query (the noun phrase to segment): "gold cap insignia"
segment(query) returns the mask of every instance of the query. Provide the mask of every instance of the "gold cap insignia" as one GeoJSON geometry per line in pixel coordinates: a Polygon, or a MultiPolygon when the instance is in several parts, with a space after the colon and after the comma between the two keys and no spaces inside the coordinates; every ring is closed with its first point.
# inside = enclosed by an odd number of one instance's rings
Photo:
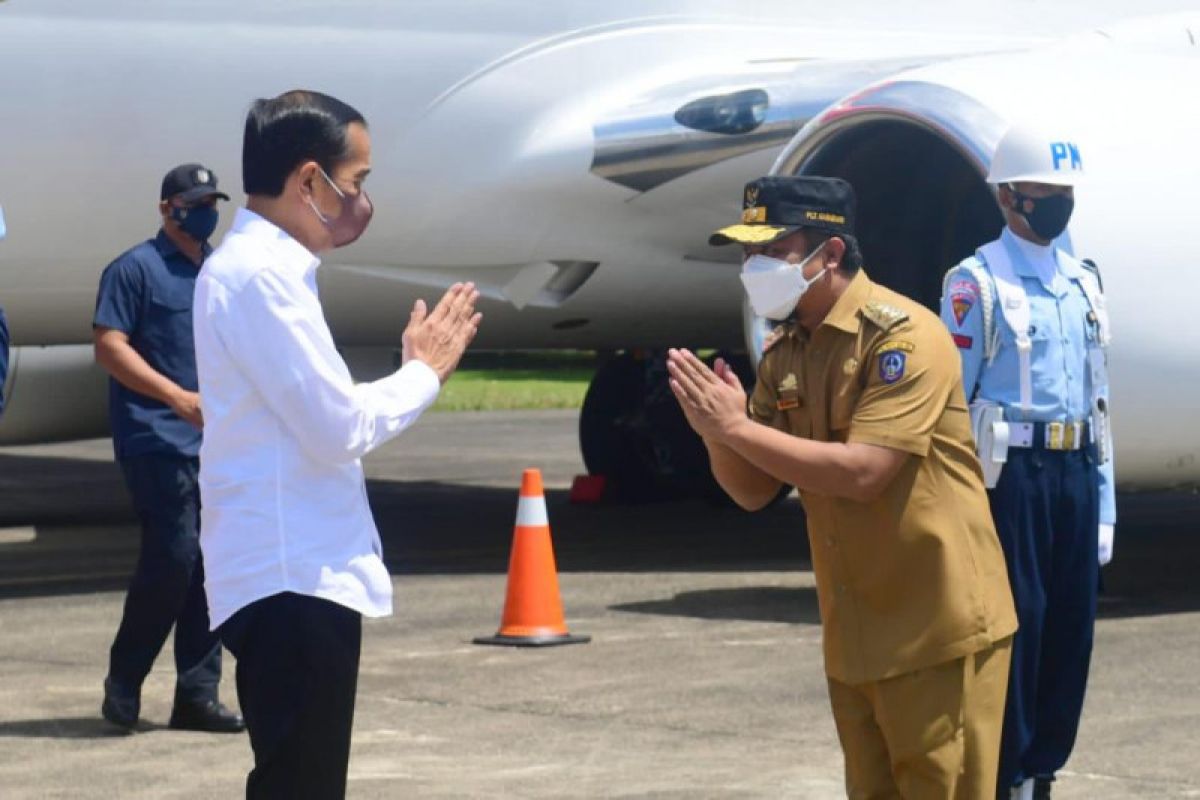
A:
{"type": "Polygon", "coordinates": [[[759,187],[755,186],[748,186],[745,191],[744,206],[746,208],[750,208],[756,206],[759,193],[759,187]]]}
{"type": "Polygon", "coordinates": [[[845,216],[829,212],[821,212],[809,210],[805,212],[806,220],[827,222],[839,225],[845,225],[846,221],[845,216]]]}

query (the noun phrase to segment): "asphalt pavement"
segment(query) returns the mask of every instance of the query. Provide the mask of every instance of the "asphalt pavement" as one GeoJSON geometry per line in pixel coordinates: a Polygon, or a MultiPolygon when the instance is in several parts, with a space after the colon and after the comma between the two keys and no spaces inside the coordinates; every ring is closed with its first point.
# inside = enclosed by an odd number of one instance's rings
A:
{"type": "MultiPolygon", "coordinates": [[[[794,499],[755,516],[699,501],[587,506],[568,503],[569,480],[582,470],[575,439],[574,412],[429,414],[414,429],[367,459],[369,491],[396,591],[395,616],[366,622],[348,797],[358,798],[842,798],[841,762],[821,669],[820,630],[802,520],[794,499]],[[570,630],[592,636],[589,644],[533,650],[472,645],[499,626],[520,472],[531,465],[543,469],[564,607],[570,630]]],[[[246,736],[176,732],[165,728],[174,683],[169,644],[143,689],[143,722],[132,736],[117,733],[98,716],[102,682],[138,535],[107,441],[0,449],[0,798],[220,798],[241,796],[252,756],[246,736]]],[[[1200,798],[1200,580],[1200,498],[1187,492],[1122,495],[1115,563],[1106,572],[1091,683],[1077,749],[1055,790],[1055,798],[1200,798]]],[[[222,699],[237,704],[228,653],[222,699]]]]}

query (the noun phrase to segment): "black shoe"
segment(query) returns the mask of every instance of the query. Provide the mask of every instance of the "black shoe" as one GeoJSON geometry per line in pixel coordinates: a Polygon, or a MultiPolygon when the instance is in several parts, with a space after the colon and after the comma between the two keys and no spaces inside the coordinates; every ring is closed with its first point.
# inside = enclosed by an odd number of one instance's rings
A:
{"type": "Polygon", "coordinates": [[[1051,789],[1054,779],[1045,777],[1036,777],[1034,783],[1033,796],[1033,800],[1051,800],[1051,789]]]}
{"type": "Polygon", "coordinates": [[[119,692],[110,677],[104,680],[104,698],[101,709],[102,716],[111,723],[128,731],[132,731],[136,726],[140,711],[140,697],[136,694],[131,696],[119,692]]]}
{"type": "Polygon", "coordinates": [[[176,702],[168,724],[172,729],[220,733],[236,733],[245,730],[245,724],[241,715],[232,711],[218,701],[211,700],[201,703],[190,703],[176,702]]]}

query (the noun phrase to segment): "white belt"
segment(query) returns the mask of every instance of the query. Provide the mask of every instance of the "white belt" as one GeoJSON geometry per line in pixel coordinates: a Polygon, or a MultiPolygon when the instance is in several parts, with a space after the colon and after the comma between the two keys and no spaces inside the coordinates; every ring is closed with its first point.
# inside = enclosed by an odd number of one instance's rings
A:
{"type": "Polygon", "coordinates": [[[1050,450],[1079,450],[1087,445],[1088,426],[1085,421],[1065,422],[1009,422],[1009,447],[1036,448],[1050,450]]]}

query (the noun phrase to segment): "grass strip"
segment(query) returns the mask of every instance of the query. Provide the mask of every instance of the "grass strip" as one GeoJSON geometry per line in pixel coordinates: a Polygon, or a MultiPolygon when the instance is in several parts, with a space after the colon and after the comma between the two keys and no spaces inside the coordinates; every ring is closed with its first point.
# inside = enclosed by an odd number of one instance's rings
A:
{"type": "Polygon", "coordinates": [[[522,353],[469,353],[444,387],[432,411],[512,410],[517,409],[579,409],[595,370],[596,356],[588,351],[550,351],[522,353]]]}

